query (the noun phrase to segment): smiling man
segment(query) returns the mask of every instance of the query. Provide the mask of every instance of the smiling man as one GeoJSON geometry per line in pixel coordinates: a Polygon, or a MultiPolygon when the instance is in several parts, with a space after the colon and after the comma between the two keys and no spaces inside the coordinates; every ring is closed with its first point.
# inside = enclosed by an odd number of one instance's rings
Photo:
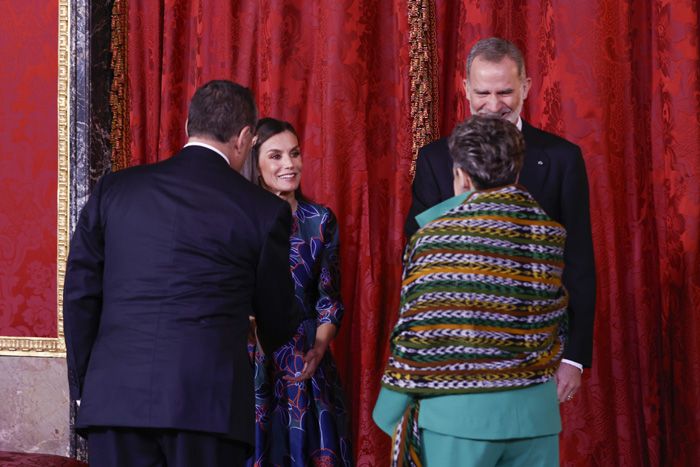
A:
{"type": "MultiPolygon", "coordinates": [[[[550,217],[565,226],[567,233],[564,258],[565,262],[563,281],[569,292],[568,331],[562,363],[556,375],[558,395],[560,402],[571,400],[580,386],[583,367],[590,367],[592,356],[593,326],[595,299],[595,270],[590,221],[588,184],[585,166],[579,147],[560,137],[533,127],[520,117],[524,100],[528,97],[531,81],[526,73],[523,55],[515,45],[503,39],[494,37],[481,40],[472,47],[467,59],[467,77],[465,87],[472,115],[497,116],[514,123],[524,136],[526,152],[519,180],[550,217]]],[[[406,234],[410,237],[419,228],[414,216],[454,195],[453,178],[453,163],[450,156],[446,137],[422,147],[419,153],[412,193],[412,203],[405,225],[406,234]]]]}
{"type": "Polygon", "coordinates": [[[480,54],[474,54],[480,50],[476,45],[469,56],[467,65],[468,77],[464,83],[470,105],[470,110],[473,115],[492,116],[505,119],[515,124],[522,130],[519,123],[521,110],[530,88],[531,79],[525,76],[525,67],[520,54],[514,54],[513,59],[507,54],[502,56],[497,49],[487,48],[480,54]]]}

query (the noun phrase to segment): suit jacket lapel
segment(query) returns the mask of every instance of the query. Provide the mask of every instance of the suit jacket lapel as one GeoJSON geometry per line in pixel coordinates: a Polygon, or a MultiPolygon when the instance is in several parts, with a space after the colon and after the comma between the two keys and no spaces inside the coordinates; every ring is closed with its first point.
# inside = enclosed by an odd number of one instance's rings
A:
{"type": "Polygon", "coordinates": [[[522,130],[526,146],[526,151],[523,166],[520,175],[519,182],[528,189],[532,195],[536,198],[541,191],[550,169],[550,158],[539,143],[535,129],[524,120],[522,130]]]}

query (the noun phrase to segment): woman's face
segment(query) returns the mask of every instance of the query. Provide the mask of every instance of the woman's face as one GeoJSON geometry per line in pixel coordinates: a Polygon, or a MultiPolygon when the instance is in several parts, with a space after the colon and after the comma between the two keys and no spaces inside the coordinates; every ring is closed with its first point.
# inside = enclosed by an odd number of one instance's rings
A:
{"type": "Polygon", "coordinates": [[[297,137],[288,130],[268,138],[260,147],[258,161],[260,174],[266,189],[278,195],[293,193],[299,187],[302,169],[302,159],[297,137]]]}

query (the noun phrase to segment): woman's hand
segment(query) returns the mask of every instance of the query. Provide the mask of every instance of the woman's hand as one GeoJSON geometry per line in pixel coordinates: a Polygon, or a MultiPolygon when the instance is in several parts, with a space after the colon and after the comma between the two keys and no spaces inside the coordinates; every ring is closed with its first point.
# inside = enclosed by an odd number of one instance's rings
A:
{"type": "Polygon", "coordinates": [[[330,343],[336,332],[336,325],[327,323],[318,327],[316,333],[316,339],[313,347],[303,356],[304,365],[301,372],[298,376],[285,376],[284,379],[291,382],[298,382],[306,380],[312,377],[316,371],[330,343]]]}
{"type": "Polygon", "coordinates": [[[325,353],[325,349],[322,351],[314,347],[307,352],[303,357],[304,365],[301,373],[297,376],[285,376],[284,379],[291,382],[300,382],[308,379],[313,376],[325,353]]]}

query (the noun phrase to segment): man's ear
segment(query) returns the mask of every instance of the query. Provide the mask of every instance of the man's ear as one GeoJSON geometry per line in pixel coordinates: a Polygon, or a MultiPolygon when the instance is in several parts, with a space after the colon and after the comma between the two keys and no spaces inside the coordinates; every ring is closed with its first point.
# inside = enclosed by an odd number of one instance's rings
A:
{"type": "Polygon", "coordinates": [[[244,150],[247,152],[250,148],[250,144],[252,141],[253,135],[253,131],[251,126],[245,126],[240,131],[237,138],[236,147],[239,151],[244,150]]]}
{"type": "Polygon", "coordinates": [[[470,88],[469,79],[467,78],[466,77],[463,81],[464,90],[466,95],[467,100],[470,101],[470,88]]]}
{"type": "Polygon", "coordinates": [[[522,96],[523,101],[527,98],[531,84],[532,81],[530,77],[526,77],[524,81],[523,82],[523,98],[522,96]]]}
{"type": "Polygon", "coordinates": [[[231,139],[225,144],[229,149],[229,153],[230,165],[234,170],[239,171],[242,169],[249,154],[251,147],[252,137],[253,139],[252,128],[249,126],[245,126],[238,134],[231,137],[231,139]]]}
{"type": "Polygon", "coordinates": [[[238,135],[238,139],[242,141],[252,141],[253,139],[253,129],[254,128],[249,125],[245,125],[238,135]]]}

